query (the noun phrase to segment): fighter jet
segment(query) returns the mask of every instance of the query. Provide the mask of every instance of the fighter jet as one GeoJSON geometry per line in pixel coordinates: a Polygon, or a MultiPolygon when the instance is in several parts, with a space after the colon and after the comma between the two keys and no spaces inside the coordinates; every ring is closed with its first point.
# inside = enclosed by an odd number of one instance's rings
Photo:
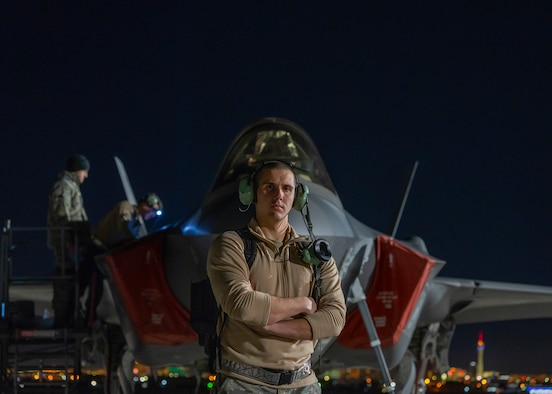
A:
{"type": "MultiPolygon", "coordinates": [[[[309,188],[307,210],[290,212],[290,222],[298,232],[328,242],[340,272],[348,309],[346,326],[339,337],[320,341],[313,357],[313,367],[320,371],[341,367],[367,367],[381,370],[388,390],[403,393],[424,392],[423,378],[429,364],[442,371],[448,370],[448,350],[457,324],[515,319],[552,317],[552,288],[517,284],[438,277],[445,261],[431,255],[420,237],[398,240],[393,234],[385,234],[360,222],[347,212],[313,141],[300,126],[286,119],[264,118],[247,126],[236,137],[223,159],[213,183],[200,208],[188,219],[136,240],[101,256],[98,262],[106,276],[127,347],[127,353],[122,359],[123,365],[133,359],[150,366],[173,364],[199,366],[207,357],[190,320],[193,308],[201,308],[201,300],[193,299],[192,288],[207,278],[205,266],[210,243],[222,231],[243,227],[253,214],[238,199],[238,184],[265,160],[281,160],[294,165],[299,181],[309,188]]],[[[121,382],[121,386],[130,386],[129,382],[121,382]]]]}

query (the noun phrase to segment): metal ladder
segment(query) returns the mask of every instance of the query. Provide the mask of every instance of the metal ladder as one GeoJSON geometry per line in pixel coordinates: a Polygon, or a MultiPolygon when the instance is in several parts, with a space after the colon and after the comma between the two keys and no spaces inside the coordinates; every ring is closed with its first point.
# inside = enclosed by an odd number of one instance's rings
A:
{"type": "MultiPolygon", "coordinates": [[[[43,245],[47,228],[13,228],[8,220],[2,230],[2,239],[0,261],[0,373],[0,387],[9,393],[30,392],[77,392],[82,373],[81,366],[81,342],[87,334],[86,329],[74,327],[52,328],[51,322],[37,315],[34,301],[10,301],[10,289],[19,286],[24,289],[31,288],[51,287],[54,279],[68,279],[63,269],[62,276],[13,276],[13,252],[21,245],[28,246],[29,241],[14,242],[14,232],[29,234],[36,231],[43,235],[42,242],[43,245]]],[[[69,277],[75,281],[75,296],[78,296],[78,282],[75,274],[69,277]]],[[[78,313],[78,302],[75,302],[75,317],[78,313]]],[[[50,300],[40,300],[49,303],[50,300]]]]}

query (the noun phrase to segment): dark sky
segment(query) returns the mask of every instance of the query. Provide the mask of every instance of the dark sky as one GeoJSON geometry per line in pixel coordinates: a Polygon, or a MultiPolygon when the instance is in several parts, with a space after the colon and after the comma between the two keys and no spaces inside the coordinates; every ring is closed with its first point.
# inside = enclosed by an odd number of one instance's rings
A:
{"type": "MultiPolygon", "coordinates": [[[[315,141],[347,210],[369,226],[389,232],[406,179],[416,159],[420,164],[397,236],[420,235],[432,254],[447,261],[441,275],[552,286],[552,266],[549,253],[552,217],[550,205],[552,122],[552,5],[549,1],[285,2],[160,1],[142,2],[57,2],[0,0],[0,86],[1,170],[0,220],[11,219],[14,226],[45,226],[48,190],[70,154],[80,152],[91,160],[90,176],[82,188],[91,222],[95,222],[124,195],[113,160],[115,154],[124,161],[137,195],[156,190],[165,202],[164,224],[186,218],[200,205],[233,138],[246,124],[266,116],[284,117],[299,123],[315,141]]],[[[510,372],[552,372],[548,354],[552,353],[551,320],[458,327],[451,351],[450,364],[464,367],[475,358],[477,333],[482,328],[486,341],[486,368],[510,372]]]]}

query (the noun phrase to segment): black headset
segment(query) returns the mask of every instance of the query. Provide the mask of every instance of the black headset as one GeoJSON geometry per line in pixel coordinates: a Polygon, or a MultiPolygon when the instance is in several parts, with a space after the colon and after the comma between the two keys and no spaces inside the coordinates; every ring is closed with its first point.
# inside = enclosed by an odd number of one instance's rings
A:
{"type": "MultiPolygon", "coordinates": [[[[307,186],[299,182],[291,164],[278,160],[264,162],[259,166],[253,172],[249,177],[241,179],[238,186],[239,199],[242,204],[248,206],[256,201],[256,177],[259,171],[266,166],[278,163],[283,163],[291,169],[295,176],[296,184],[293,207],[296,210],[302,213],[311,237],[313,241],[309,243],[303,243],[300,247],[300,253],[304,262],[316,267],[325,262],[329,261],[332,256],[330,245],[325,239],[316,239],[312,233],[312,225],[310,222],[310,216],[307,204],[309,191],[307,186]],[[302,211],[305,206],[307,206],[307,214],[305,215],[302,211]]],[[[321,278],[317,278],[317,287],[321,278]]]]}
{"type": "Polygon", "coordinates": [[[260,166],[258,166],[249,177],[241,179],[238,186],[239,199],[241,204],[249,206],[256,201],[256,177],[259,171],[266,166],[278,163],[282,163],[286,165],[291,169],[295,176],[296,184],[294,197],[293,208],[298,211],[302,211],[308,201],[308,195],[309,191],[307,186],[298,182],[297,178],[292,165],[286,162],[277,160],[263,162],[260,166]]]}

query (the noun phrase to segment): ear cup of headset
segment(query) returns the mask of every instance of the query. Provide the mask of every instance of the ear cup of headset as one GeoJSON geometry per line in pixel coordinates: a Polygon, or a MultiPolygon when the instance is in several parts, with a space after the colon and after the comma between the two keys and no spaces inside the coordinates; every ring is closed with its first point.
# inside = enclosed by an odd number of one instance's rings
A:
{"type": "Polygon", "coordinates": [[[255,191],[253,188],[252,182],[250,182],[250,178],[244,178],[240,180],[238,187],[239,199],[242,205],[250,205],[254,202],[255,198],[255,191]]]}
{"type": "Polygon", "coordinates": [[[309,190],[307,186],[301,183],[298,183],[296,189],[293,207],[295,210],[300,211],[304,208],[308,201],[308,198],[309,190]]]}

